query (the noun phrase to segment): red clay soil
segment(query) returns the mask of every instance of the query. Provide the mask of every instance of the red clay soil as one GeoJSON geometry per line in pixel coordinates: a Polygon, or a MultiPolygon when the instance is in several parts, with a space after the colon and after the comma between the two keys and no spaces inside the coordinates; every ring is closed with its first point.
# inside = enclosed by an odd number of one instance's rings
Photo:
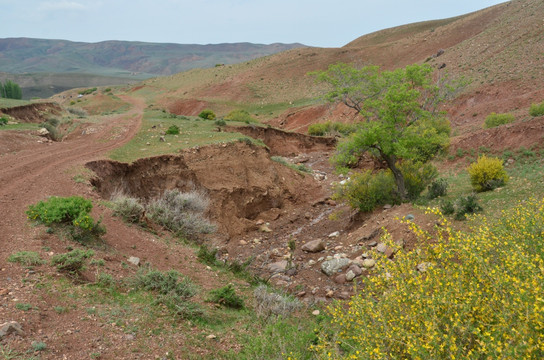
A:
{"type": "MultiPolygon", "coordinates": [[[[97,256],[106,259],[105,271],[113,273],[116,278],[128,272],[121,264],[129,255],[138,257],[161,270],[176,268],[204,285],[215,286],[213,277],[206,274],[205,266],[197,262],[192,251],[169,250],[166,242],[156,241],[153,235],[126,226],[118,219],[112,217],[110,210],[98,204],[99,197],[88,184],[77,183],[71,177],[90,160],[102,158],[107,152],[127,142],[136,134],[141,122],[144,102],[138,99],[123,97],[133,107],[129,112],[101,125],[90,125],[66,141],[55,143],[39,143],[35,137],[7,131],[0,132],[0,145],[16,140],[20,145],[13,151],[5,147],[0,147],[0,220],[1,245],[0,250],[0,317],[3,321],[18,321],[26,334],[22,336],[10,336],[1,344],[20,352],[26,351],[32,341],[46,342],[48,350],[41,355],[41,359],[87,359],[92,352],[101,353],[103,358],[113,359],[130,358],[131,341],[126,341],[122,329],[106,327],[95,321],[84,321],[88,317],[83,309],[60,314],[53,310],[55,306],[68,306],[61,298],[50,291],[35,291],[34,286],[43,277],[58,277],[52,266],[40,267],[38,271],[25,270],[21,265],[7,262],[8,256],[18,251],[36,251],[46,259],[53,254],[66,252],[66,247],[75,244],[61,240],[55,235],[46,234],[44,226],[35,227],[30,224],[25,215],[28,206],[51,196],[84,196],[95,200],[94,218],[102,217],[108,233],[104,236],[107,251],[96,250],[97,256]],[[32,304],[36,310],[26,312],[15,308],[16,303],[32,304]],[[179,258],[187,259],[180,264],[179,258]]],[[[159,343],[149,343],[149,352],[163,353],[159,343]]],[[[85,272],[84,277],[90,280],[94,279],[94,274],[85,272]]]]}
{"type": "Polygon", "coordinates": [[[0,108],[0,114],[6,114],[11,116],[15,118],[20,122],[29,123],[39,123],[43,122],[47,120],[47,115],[59,115],[62,110],[58,104],[54,103],[36,103],[32,104],[6,108],[0,108]]]}

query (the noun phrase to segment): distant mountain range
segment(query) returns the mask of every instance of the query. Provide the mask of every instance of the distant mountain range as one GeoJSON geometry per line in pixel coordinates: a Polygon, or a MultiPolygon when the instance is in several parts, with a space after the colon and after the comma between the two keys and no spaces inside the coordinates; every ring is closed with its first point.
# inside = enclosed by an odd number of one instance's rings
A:
{"type": "Polygon", "coordinates": [[[160,75],[169,75],[195,68],[208,68],[220,64],[234,64],[273,54],[295,48],[306,47],[301,44],[285,44],[277,43],[269,45],[246,43],[212,44],[206,45],[154,43],[119,41],[107,41],[96,43],[73,42],[65,40],[54,40],[23,38],[0,39],[0,72],[8,74],[0,74],[0,81],[13,75],[22,83],[24,98],[31,96],[24,87],[33,87],[32,96],[48,96],[57,91],[72,87],[89,86],[113,81],[112,85],[129,80],[139,80],[160,75]],[[57,85],[54,80],[56,74],[62,74],[62,81],[57,85]],[[42,82],[42,77],[47,77],[48,81],[42,82]],[[96,75],[99,79],[92,80],[96,75]]]}

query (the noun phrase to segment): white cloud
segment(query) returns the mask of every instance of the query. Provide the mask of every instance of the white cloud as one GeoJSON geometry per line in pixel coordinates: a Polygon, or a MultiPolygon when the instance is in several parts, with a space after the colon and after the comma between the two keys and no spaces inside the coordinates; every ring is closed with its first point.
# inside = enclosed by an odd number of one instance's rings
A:
{"type": "Polygon", "coordinates": [[[86,6],[80,3],[73,1],[64,0],[62,1],[47,1],[40,5],[39,9],[43,11],[52,11],[73,10],[86,10],[87,8],[86,6]]]}

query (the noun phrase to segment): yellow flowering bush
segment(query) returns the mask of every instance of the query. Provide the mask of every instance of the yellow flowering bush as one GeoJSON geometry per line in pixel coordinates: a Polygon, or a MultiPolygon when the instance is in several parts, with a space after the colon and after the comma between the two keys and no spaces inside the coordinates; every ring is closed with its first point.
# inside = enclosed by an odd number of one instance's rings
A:
{"type": "Polygon", "coordinates": [[[317,344],[313,347],[319,358],[352,359],[544,359],[544,201],[529,202],[504,213],[498,223],[491,226],[483,215],[478,220],[478,226],[467,232],[453,231],[450,224],[437,210],[431,211],[440,217],[434,236],[425,232],[413,223],[408,223],[421,242],[419,250],[408,252],[400,250],[393,261],[382,259],[378,262],[374,275],[363,279],[362,290],[347,303],[336,303],[328,307],[333,320],[326,333],[321,333],[317,344]]]}
{"type": "Polygon", "coordinates": [[[498,158],[488,157],[484,155],[478,158],[477,162],[471,164],[468,169],[472,185],[475,190],[479,192],[487,191],[504,185],[508,180],[508,175],[504,169],[502,160],[498,158]]]}

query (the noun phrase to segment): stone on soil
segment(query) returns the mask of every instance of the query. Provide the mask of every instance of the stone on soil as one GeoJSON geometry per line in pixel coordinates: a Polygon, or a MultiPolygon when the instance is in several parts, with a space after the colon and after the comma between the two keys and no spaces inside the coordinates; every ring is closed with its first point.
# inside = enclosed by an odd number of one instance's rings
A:
{"type": "Polygon", "coordinates": [[[319,252],[325,250],[325,243],[321,240],[315,240],[308,242],[303,245],[302,248],[303,251],[314,253],[319,252]]]}
{"type": "Polygon", "coordinates": [[[350,261],[349,259],[345,258],[334,258],[326,261],[321,264],[321,269],[326,275],[330,276],[341,270],[349,265],[350,261]]]}

